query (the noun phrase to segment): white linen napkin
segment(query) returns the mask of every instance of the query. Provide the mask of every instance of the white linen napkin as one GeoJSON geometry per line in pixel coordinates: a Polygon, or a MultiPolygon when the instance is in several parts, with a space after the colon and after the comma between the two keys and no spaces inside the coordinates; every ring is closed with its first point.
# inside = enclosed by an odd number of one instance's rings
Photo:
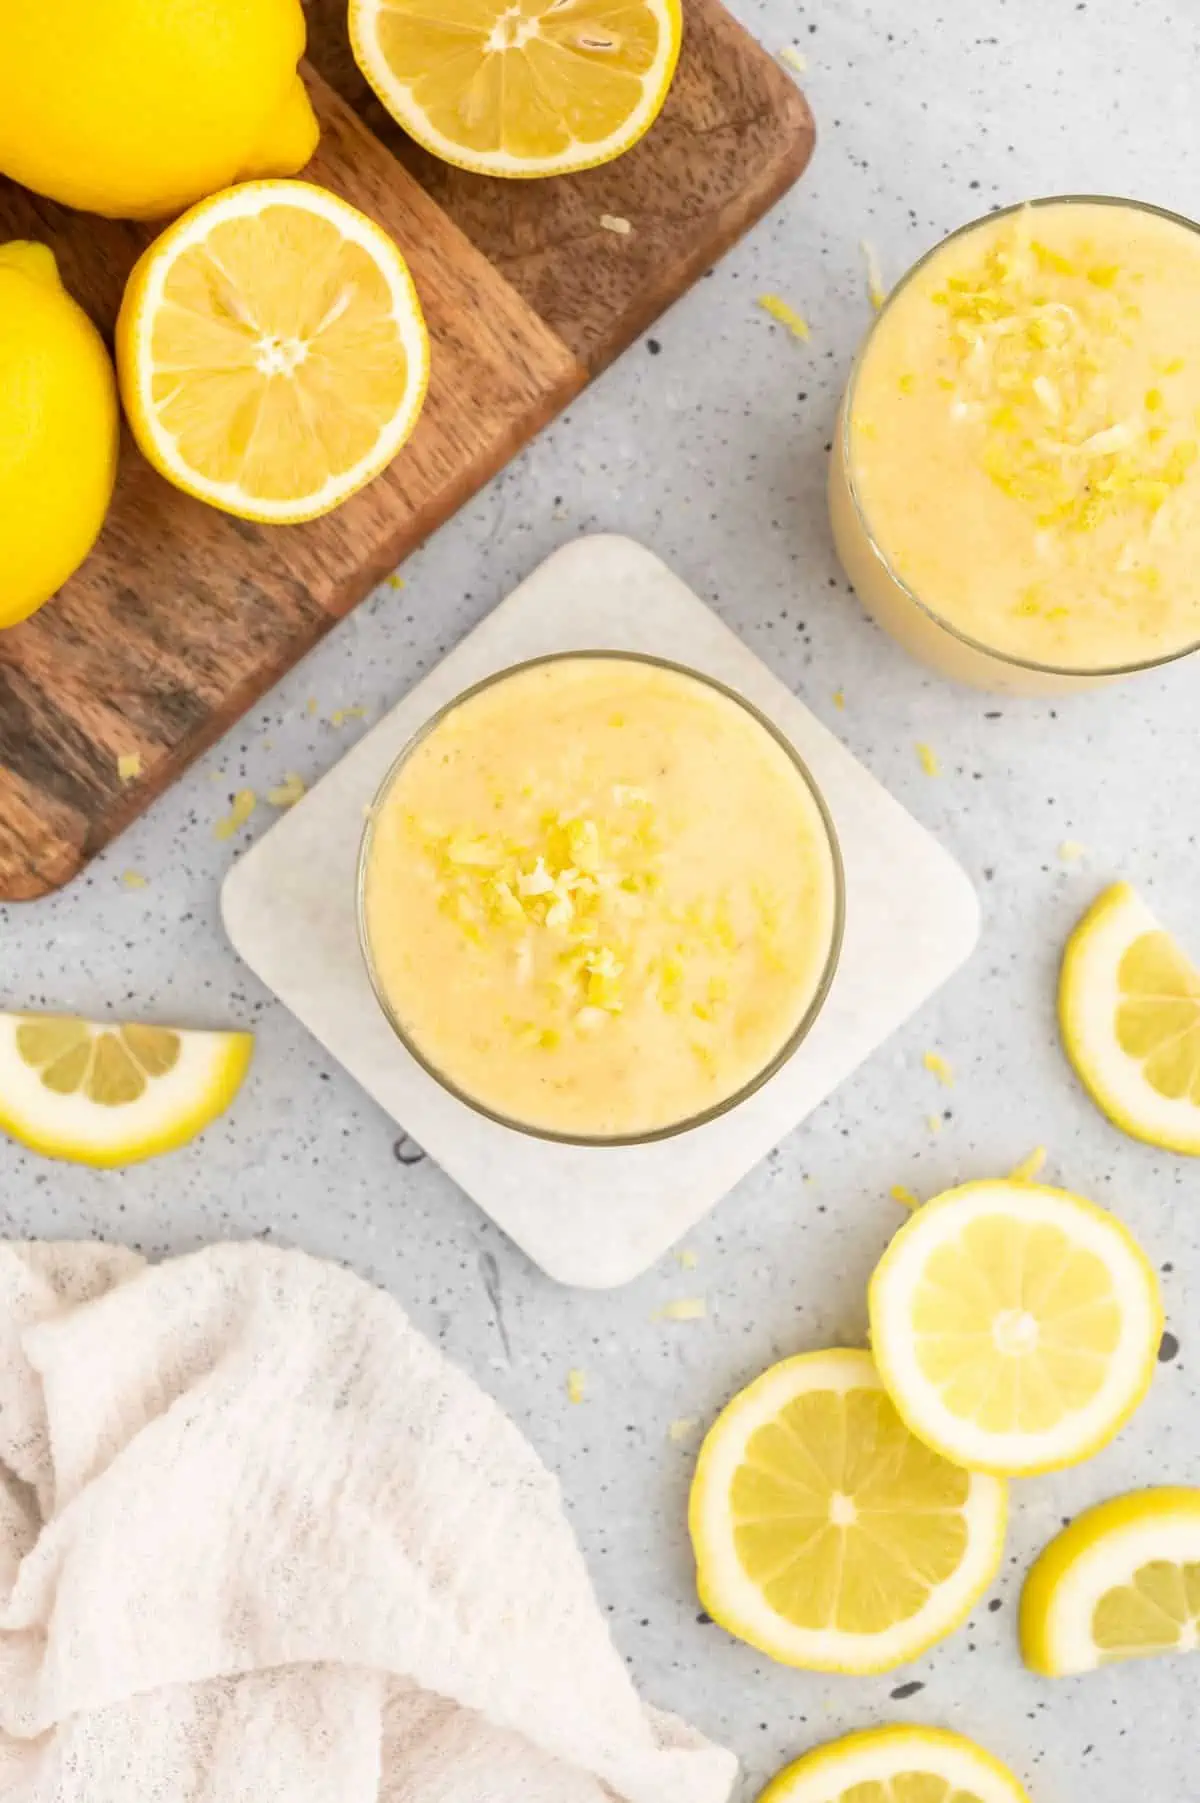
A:
{"type": "Polygon", "coordinates": [[[130,1252],[98,1244],[0,1244],[0,1795],[9,1803],[644,1803],[726,1803],[736,1762],[679,1721],[640,1704],[599,1610],[553,1479],[503,1412],[417,1333],[390,1297],[331,1264],[256,1244],[217,1246],[152,1267],[130,1252]]]}

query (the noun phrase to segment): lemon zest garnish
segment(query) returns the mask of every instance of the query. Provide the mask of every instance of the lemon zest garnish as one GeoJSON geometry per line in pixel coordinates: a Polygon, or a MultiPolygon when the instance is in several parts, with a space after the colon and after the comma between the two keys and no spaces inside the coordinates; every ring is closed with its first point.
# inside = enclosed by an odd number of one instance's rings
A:
{"type": "Polygon", "coordinates": [[[1089,848],[1081,842],[1070,840],[1065,840],[1058,846],[1058,857],[1065,862],[1077,862],[1089,856],[1089,848]]]}
{"type": "Polygon", "coordinates": [[[781,48],[777,53],[777,59],[798,73],[806,73],[808,68],[808,61],[804,54],[794,46],[788,45],[781,48]]]}
{"type": "Polygon", "coordinates": [[[573,1368],[568,1371],[566,1383],[566,1391],[568,1399],[571,1404],[579,1404],[583,1402],[586,1392],[586,1373],[580,1369],[573,1368]]]}
{"type": "Polygon", "coordinates": [[[306,786],[302,778],[296,773],[292,772],[285,775],[282,783],[267,792],[267,800],[273,806],[281,808],[290,808],[300,801],[306,793],[306,786]]]}
{"type": "Polygon", "coordinates": [[[254,813],[258,801],[254,790],[246,788],[238,791],[235,795],[230,814],[216,822],[213,828],[214,836],[220,840],[229,839],[241,829],[254,813]]]}
{"type": "Polygon", "coordinates": [[[843,690],[841,688],[834,690],[832,698],[835,707],[840,710],[844,710],[846,705],[846,698],[843,690]]]}
{"type": "Polygon", "coordinates": [[[921,1199],[907,1186],[898,1184],[892,1186],[889,1193],[894,1200],[906,1208],[912,1210],[921,1207],[921,1199]]]}
{"type": "Polygon", "coordinates": [[[784,326],[799,340],[806,341],[811,337],[811,330],[806,319],[778,294],[766,292],[758,296],[758,305],[775,320],[784,326]]]}
{"type": "Polygon", "coordinates": [[[882,272],[878,256],[874,246],[867,239],[861,239],[860,246],[866,266],[868,298],[873,309],[879,312],[883,307],[887,297],[887,291],[883,281],[882,272]]]}
{"type": "Polygon", "coordinates": [[[699,1425],[698,1418],[679,1418],[670,1422],[668,1426],[668,1438],[672,1443],[677,1444],[681,1443],[690,1437],[699,1425]]]}
{"type": "Polygon", "coordinates": [[[148,879],[135,869],[127,869],[122,874],[122,882],[128,889],[138,889],[146,887],[148,879]]]}
{"type": "Polygon", "coordinates": [[[117,760],[118,777],[123,784],[132,781],[142,774],[143,766],[141,754],[134,752],[120,755],[117,760]]]}
{"type": "Polygon", "coordinates": [[[386,579],[387,586],[394,590],[398,591],[404,589],[406,585],[406,580],[397,574],[391,574],[386,579]]]}
{"type": "Polygon", "coordinates": [[[703,1296],[679,1299],[666,1303],[659,1312],[658,1319],[676,1322],[685,1322],[705,1318],[707,1314],[707,1304],[703,1296]]]}
{"type": "Polygon", "coordinates": [[[316,697],[309,697],[305,704],[305,711],[307,715],[314,716],[318,711],[319,704],[316,697]]]}
{"type": "Polygon", "coordinates": [[[1020,1182],[1032,1182],[1039,1174],[1047,1161],[1047,1151],[1045,1146],[1040,1145],[1035,1148],[1009,1172],[1010,1180],[1020,1182]]]}
{"type": "Polygon", "coordinates": [[[629,235],[633,229],[630,221],[626,218],[609,214],[602,214],[599,223],[602,229],[617,235],[629,235]]]}
{"type": "Polygon", "coordinates": [[[685,1269],[695,1269],[699,1263],[698,1255],[693,1249],[684,1247],[678,1250],[675,1255],[680,1266],[685,1269]]]}
{"type": "Polygon", "coordinates": [[[929,744],[922,742],[916,742],[915,749],[917,756],[923,770],[927,775],[935,777],[941,774],[939,761],[936,754],[929,744]]]}
{"type": "Polygon", "coordinates": [[[938,1052],[931,1050],[924,1052],[923,1063],[926,1069],[936,1076],[940,1083],[946,1087],[952,1087],[954,1082],[953,1070],[948,1061],[938,1052]]]}
{"type": "Polygon", "coordinates": [[[355,705],[342,709],[337,709],[330,716],[330,722],[335,728],[339,728],[347,722],[366,718],[366,709],[360,705],[355,705]]]}
{"type": "Polygon", "coordinates": [[[941,1132],[943,1123],[939,1115],[930,1113],[926,1118],[927,1126],[930,1133],[935,1136],[941,1132]]]}

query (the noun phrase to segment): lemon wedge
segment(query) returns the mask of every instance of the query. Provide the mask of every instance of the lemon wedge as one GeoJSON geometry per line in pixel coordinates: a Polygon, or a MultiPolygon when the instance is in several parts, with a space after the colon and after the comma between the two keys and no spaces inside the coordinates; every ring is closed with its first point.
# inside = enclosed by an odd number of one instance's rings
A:
{"type": "Polygon", "coordinates": [[[997,1479],[956,1469],[915,1440],[895,1413],[869,1354],[853,1350],[831,1350],[790,1358],[770,1369],[727,1405],[703,1442],[693,1483],[689,1519],[702,1603],[716,1622],[780,1662],[809,1669],[861,1673],[885,1671],[912,1658],[957,1627],[995,1575],[1002,1551],[1006,1513],[1006,1489],[997,1479]]]}
{"type": "Polygon", "coordinates": [[[1119,883],[1102,894],[1072,933],[1064,955],[1059,992],[1059,1016],[1065,1047],[1079,1076],[1103,1112],[1127,1134],[1172,1151],[1200,1156],[1200,974],[1128,883],[1119,883]]]}
{"type": "Polygon", "coordinates": [[[1027,1665],[1044,1676],[1063,1676],[1092,1670],[1107,1662],[1200,1649],[1200,1489],[1158,1488],[1118,1497],[1080,1515],[1046,1548],[1029,1573],[1022,1596],[1020,1619],[1021,1648],[1027,1665]]]}
{"type": "Polygon", "coordinates": [[[401,252],[376,224],[332,193],[302,181],[251,182],[204,200],[174,223],[145,252],[130,277],[118,321],[116,343],[121,394],[139,448],[160,474],[190,494],[237,516],[270,523],[298,522],[328,512],[381,472],[405,444],[420,415],[429,377],[429,341],[416,292],[401,252]]]}
{"type": "Polygon", "coordinates": [[[242,1082],[252,1056],[253,1036],[239,1032],[178,1031],[152,1025],[96,1023],[78,1018],[0,1013],[0,1130],[46,1156],[97,1166],[123,1166],[169,1151],[189,1141],[228,1106],[242,1082]]]}
{"type": "Polygon", "coordinates": [[[537,177],[569,173],[604,163],[628,150],[649,129],[662,108],[676,68],[682,36],[681,0],[350,0],[349,27],[356,61],[387,109],[407,133],[435,155],[469,171],[509,177],[537,177]]]}
{"type": "Polygon", "coordinates": [[[855,1733],[820,1747],[790,1765],[767,1786],[757,1803],[1028,1803],[1027,1794],[1012,1773],[984,1749],[954,1732],[917,1726],[896,1725],[855,1733]]]}
{"type": "Polygon", "coordinates": [[[1163,1320],[1156,1277],[1142,1250],[1114,1216],[1078,1196],[1020,1179],[971,1183],[929,1201],[901,1226],[872,1277],[869,1293],[872,1344],[882,1379],[909,1429],[946,1458],[973,1470],[1022,1475],[1065,1467],[1094,1454],[1116,1434],[1143,1398],[1155,1366],[1163,1320]]]}

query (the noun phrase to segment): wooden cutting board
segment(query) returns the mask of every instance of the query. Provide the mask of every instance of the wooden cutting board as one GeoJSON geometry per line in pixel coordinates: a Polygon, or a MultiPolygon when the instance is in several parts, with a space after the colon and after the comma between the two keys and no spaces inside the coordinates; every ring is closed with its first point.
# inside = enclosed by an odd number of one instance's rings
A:
{"type": "MultiPolygon", "coordinates": [[[[423,300],[434,351],[427,408],[410,443],[382,477],[332,515],[300,527],[259,527],[216,512],[174,490],[149,469],[126,438],[114,506],[95,552],[56,598],[24,625],[0,634],[0,902],[33,899],[67,882],[441,522],[457,509],[753,224],[805,168],[814,139],[811,115],[794,82],[715,0],[685,0],[685,43],[678,74],[660,122],[630,154],[603,169],[544,182],[508,183],[465,175],[435,162],[406,141],[369,92],[348,51],[343,0],[311,0],[308,80],[322,125],[321,148],[306,174],[374,216],[403,248],[423,300]],[[122,784],[117,758],[139,753],[142,775],[122,784]],[[599,226],[605,213],[631,221],[624,237],[599,226]]],[[[37,237],[53,245],[68,286],[110,334],[128,271],[154,230],[68,212],[0,179],[0,238],[37,237]]]]}

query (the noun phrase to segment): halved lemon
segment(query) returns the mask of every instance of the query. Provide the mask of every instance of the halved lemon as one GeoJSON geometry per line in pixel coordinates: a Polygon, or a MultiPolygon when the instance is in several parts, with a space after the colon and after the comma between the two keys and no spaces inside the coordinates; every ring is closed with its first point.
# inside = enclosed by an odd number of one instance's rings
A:
{"type": "Polygon", "coordinates": [[[1021,1476],[1068,1466],[1095,1453],[1117,1433],[1143,1398],[1155,1366],[1164,1321],[1155,1273],[1139,1246],[1116,1217],[1078,1196],[1020,1179],[970,1183],[927,1202],[900,1227],[871,1279],[869,1301],[872,1343],[881,1376],[901,1416],[912,1431],[946,1458],[973,1470],[1021,1476]]]}
{"type": "Polygon", "coordinates": [[[350,0],[349,21],[354,57],[385,106],[406,132],[436,156],[465,169],[499,176],[533,177],[563,174],[601,164],[625,152],[644,135],[660,112],[676,68],[682,36],[681,0],[350,0]]]}
{"type": "Polygon", "coordinates": [[[1028,1795],[1012,1773],[990,1754],[969,1739],[948,1731],[917,1726],[896,1725],[855,1733],[815,1749],[782,1771],[760,1796],[759,1803],[1029,1803],[1028,1795]]]}
{"type": "Polygon", "coordinates": [[[35,1151],[53,1157],[96,1166],[124,1166],[173,1149],[189,1141],[229,1105],[245,1076],[253,1050],[253,1036],[240,1032],[179,1031],[151,1025],[98,1023],[72,1017],[0,1013],[0,1129],[35,1151]]]}
{"type": "Polygon", "coordinates": [[[692,1488],[689,1519],[701,1600],[714,1621],[778,1661],[807,1669],[862,1673],[885,1671],[912,1658],[957,1627],[995,1575],[1003,1549],[1006,1490],[998,1480],[961,1471],[919,1443],[902,1423],[887,1397],[869,1353],[855,1350],[833,1350],[794,1357],[771,1368],[726,1406],[703,1443],[692,1488]]]}
{"type": "Polygon", "coordinates": [[[1066,1050],[1082,1081],[1105,1114],[1129,1135],[1176,1152],[1200,1156],[1200,973],[1128,883],[1119,883],[1102,894],[1072,933],[1065,952],[1059,990],[1059,1018],[1066,1050]]]}
{"type": "Polygon", "coordinates": [[[170,226],[142,255],[127,285],[115,336],[123,402],[140,449],[161,475],[189,493],[234,515],[270,523],[297,522],[328,512],[381,472],[405,444],[420,414],[429,378],[429,343],[419,301],[403,255],[377,224],[336,196],[309,183],[279,180],[248,183],[203,201],[170,226]]]}
{"type": "Polygon", "coordinates": [[[1044,1676],[1063,1676],[1088,1671],[1112,1661],[1200,1649],[1200,1489],[1163,1487],[1117,1497],[1080,1515],[1047,1547],[1031,1569],[1023,1591],[1020,1615],[1021,1645],[1026,1664],[1044,1676]]]}

